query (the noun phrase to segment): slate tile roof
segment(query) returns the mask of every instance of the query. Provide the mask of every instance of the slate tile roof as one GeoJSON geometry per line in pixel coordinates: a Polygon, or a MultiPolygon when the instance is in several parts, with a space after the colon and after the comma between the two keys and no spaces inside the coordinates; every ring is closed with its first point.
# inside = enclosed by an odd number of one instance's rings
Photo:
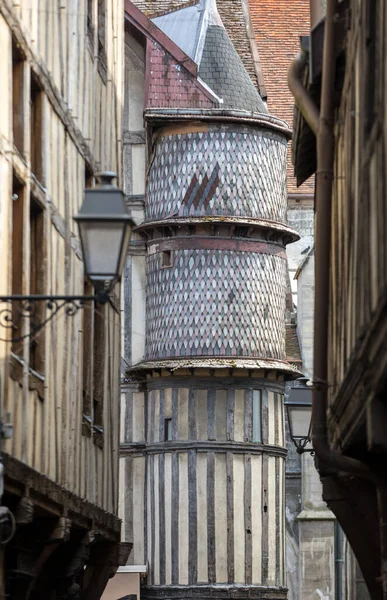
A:
{"type": "MultiPolygon", "coordinates": [[[[247,2],[247,0],[217,0],[218,11],[228,34],[244,65],[250,77],[254,84],[258,90],[258,80],[247,32],[243,7],[243,1],[247,2]]],[[[175,11],[183,7],[197,4],[199,0],[156,0],[133,0],[134,4],[149,17],[152,18],[170,12],[175,11]]]]}
{"type": "Polygon", "coordinates": [[[241,59],[237,53],[224,27],[216,25],[210,25],[207,31],[204,48],[199,70],[199,75],[223,101],[223,107],[228,108],[239,109],[262,113],[267,113],[266,107],[251,79],[241,63],[241,59]]]}

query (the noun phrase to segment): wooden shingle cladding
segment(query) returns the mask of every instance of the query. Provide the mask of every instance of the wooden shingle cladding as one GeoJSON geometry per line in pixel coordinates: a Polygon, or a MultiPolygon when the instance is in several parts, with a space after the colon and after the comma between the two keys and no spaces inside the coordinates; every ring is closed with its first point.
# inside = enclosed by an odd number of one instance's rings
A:
{"type": "MultiPolygon", "coordinates": [[[[0,192],[0,220],[1,294],[20,293],[82,295],[84,291],[84,268],[73,216],[79,211],[85,183],[90,184],[96,171],[109,170],[117,172],[119,186],[122,173],[120,140],[123,103],[123,2],[107,0],[105,29],[106,79],[99,73],[96,38],[93,49],[87,39],[97,35],[97,2],[85,0],[60,7],[50,1],[23,0],[17,7],[10,0],[0,0],[0,42],[1,50],[0,83],[3,93],[0,121],[0,168],[2,185],[0,192]],[[91,9],[94,31],[86,22],[91,9]]],[[[120,526],[118,518],[118,454],[120,335],[120,315],[116,305],[121,289],[116,285],[114,302],[99,308],[102,356],[97,378],[99,387],[97,424],[91,398],[88,425],[93,435],[85,435],[83,389],[92,376],[93,336],[86,323],[94,308],[90,302],[74,316],[59,312],[35,338],[11,344],[11,332],[1,328],[0,337],[9,339],[0,343],[2,414],[9,413],[14,427],[13,437],[2,445],[12,472],[6,473],[4,501],[14,508],[23,497],[31,497],[33,520],[43,499],[47,517],[68,509],[67,497],[72,499],[73,518],[69,513],[69,536],[73,535],[73,523],[89,534],[100,542],[119,542],[120,526]],[[108,515],[109,526],[95,526],[88,505],[98,514],[108,515]]],[[[30,580],[35,576],[32,562],[30,580]]]]}
{"type": "Polygon", "coordinates": [[[387,265],[386,243],[387,227],[385,162],[386,128],[386,56],[387,16],[385,3],[380,0],[368,1],[337,3],[340,8],[347,8],[346,19],[335,19],[336,43],[340,37],[340,28],[345,27],[345,62],[338,59],[336,65],[336,80],[339,84],[334,130],[335,146],[329,270],[330,274],[329,290],[323,290],[329,310],[328,342],[326,349],[328,365],[327,387],[328,405],[327,415],[329,443],[337,451],[363,462],[369,470],[369,480],[348,474],[333,474],[332,464],[322,472],[324,498],[340,522],[357,558],[373,600],[387,597],[385,572],[386,558],[386,540],[383,526],[386,504],[385,491],[386,479],[384,469],[387,449],[385,432],[387,423],[386,399],[387,379],[387,309],[386,305],[387,265]],[[378,473],[379,483],[374,478],[374,473],[378,473]]]}

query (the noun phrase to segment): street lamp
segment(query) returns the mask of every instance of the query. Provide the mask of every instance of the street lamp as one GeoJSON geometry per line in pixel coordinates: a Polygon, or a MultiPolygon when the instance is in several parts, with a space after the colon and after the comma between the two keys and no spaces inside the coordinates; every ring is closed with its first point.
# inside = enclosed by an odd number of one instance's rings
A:
{"type": "Polygon", "coordinates": [[[117,176],[109,171],[97,176],[99,184],[93,188],[85,189],[84,201],[79,213],[74,218],[78,225],[85,267],[86,275],[92,282],[103,281],[108,281],[112,282],[118,280],[121,276],[133,225],[133,221],[127,212],[124,196],[121,190],[111,182],[117,176]]]}
{"type": "MultiPolygon", "coordinates": [[[[120,279],[122,272],[134,223],[127,211],[124,195],[120,189],[111,182],[117,176],[109,171],[97,176],[98,184],[93,188],[85,190],[83,203],[78,214],[74,218],[78,225],[85,267],[86,277],[99,286],[96,294],[88,296],[28,295],[14,295],[0,297],[0,304],[4,302],[8,306],[0,311],[0,325],[13,331],[12,341],[16,342],[33,335],[43,328],[63,306],[67,315],[73,316],[88,300],[104,305],[108,300],[110,291],[114,283],[120,279]],[[29,318],[29,334],[17,336],[21,328],[22,319],[29,318]],[[42,302],[46,310],[41,310],[42,302]],[[107,287],[103,282],[109,282],[107,287]]],[[[0,340],[10,341],[8,337],[0,340]]]]}
{"type": "Polygon", "coordinates": [[[291,387],[287,398],[284,403],[287,411],[290,434],[292,440],[296,447],[297,452],[301,454],[305,452],[313,452],[311,437],[312,396],[312,390],[310,385],[307,386],[308,378],[302,377],[295,380],[295,385],[291,387]]]}

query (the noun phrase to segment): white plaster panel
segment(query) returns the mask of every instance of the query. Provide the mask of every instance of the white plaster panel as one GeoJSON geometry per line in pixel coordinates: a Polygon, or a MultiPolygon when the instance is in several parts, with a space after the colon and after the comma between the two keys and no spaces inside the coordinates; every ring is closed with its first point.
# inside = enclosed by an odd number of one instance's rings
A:
{"type": "Polygon", "coordinates": [[[134,392],[133,395],[133,442],[143,442],[145,439],[144,422],[145,418],[144,401],[144,392],[134,392]]]}
{"type": "Polygon", "coordinates": [[[227,568],[227,486],[226,459],[226,453],[215,453],[215,529],[216,551],[216,583],[226,583],[228,579],[227,568]]]}
{"type": "Polygon", "coordinates": [[[236,390],[235,393],[234,416],[234,441],[240,442],[244,442],[244,406],[245,390],[236,390]]]}
{"type": "Polygon", "coordinates": [[[197,439],[200,440],[208,440],[208,421],[207,398],[207,390],[197,390],[196,415],[197,439]]]}
{"type": "Polygon", "coordinates": [[[179,388],[178,407],[178,440],[188,440],[188,406],[189,388],[179,388]]]}
{"type": "Polygon", "coordinates": [[[268,583],[275,586],[276,574],[276,508],[275,495],[276,491],[275,468],[275,457],[268,457],[268,498],[267,502],[268,506],[268,583]]]}
{"type": "Polygon", "coordinates": [[[252,584],[261,584],[262,580],[262,500],[262,457],[259,455],[251,455],[251,484],[252,488],[251,503],[252,537],[252,584]]]}
{"type": "Polygon", "coordinates": [[[145,564],[146,558],[144,555],[144,489],[145,467],[145,457],[133,457],[132,467],[133,473],[133,543],[134,543],[132,555],[133,555],[134,564],[145,564]]]}
{"type": "Polygon", "coordinates": [[[132,296],[131,300],[132,320],[132,363],[135,364],[141,361],[144,357],[145,343],[145,306],[146,302],[145,281],[145,257],[139,256],[132,256],[132,296]]]}
{"type": "Polygon", "coordinates": [[[165,388],[164,405],[164,414],[165,418],[172,418],[172,390],[171,388],[167,388],[166,390],[165,388]]]}
{"type": "Polygon", "coordinates": [[[245,474],[244,455],[234,455],[233,460],[233,478],[234,482],[233,491],[234,529],[234,575],[236,583],[245,583],[245,526],[244,503],[244,484],[245,474]]]}
{"type": "Polygon", "coordinates": [[[145,194],[145,144],[137,144],[132,146],[132,193],[135,195],[145,194]]]}

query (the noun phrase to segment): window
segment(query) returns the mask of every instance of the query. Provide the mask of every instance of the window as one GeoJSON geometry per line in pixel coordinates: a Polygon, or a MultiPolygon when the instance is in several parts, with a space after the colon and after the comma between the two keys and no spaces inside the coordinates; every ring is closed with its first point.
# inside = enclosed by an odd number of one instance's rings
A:
{"type": "Polygon", "coordinates": [[[376,0],[368,0],[365,4],[366,17],[365,22],[366,63],[365,73],[366,75],[366,80],[364,88],[365,110],[365,117],[364,121],[365,127],[365,138],[369,136],[375,119],[376,107],[376,89],[377,85],[376,76],[376,72],[378,68],[377,60],[377,11],[376,0]]]}
{"type": "Polygon", "coordinates": [[[262,442],[261,425],[261,390],[253,390],[253,404],[252,408],[253,418],[253,436],[252,441],[258,443],[262,442]]]}
{"type": "Polygon", "coordinates": [[[88,34],[92,37],[94,32],[93,21],[93,0],[87,0],[87,30],[88,34]]]}
{"type": "Polygon", "coordinates": [[[103,443],[103,420],[104,398],[105,364],[105,313],[106,309],[105,305],[94,304],[93,314],[94,318],[93,362],[93,418],[94,440],[97,445],[102,447],[103,443]]]}
{"type": "Polygon", "coordinates": [[[237,237],[241,237],[246,238],[248,237],[249,229],[248,227],[241,226],[237,226],[235,227],[234,236],[237,237]]]}
{"type": "Polygon", "coordinates": [[[162,251],[161,254],[161,267],[171,267],[172,265],[172,252],[168,250],[169,251],[162,251]]]}
{"type": "Polygon", "coordinates": [[[171,441],[172,439],[172,420],[171,418],[167,418],[165,419],[164,428],[164,440],[167,441],[171,441]]]}
{"type": "Polygon", "coordinates": [[[93,172],[91,168],[87,163],[85,166],[85,188],[90,188],[94,187],[94,177],[93,172]]]}
{"type": "Polygon", "coordinates": [[[31,142],[30,151],[31,171],[40,182],[43,182],[43,109],[44,95],[36,79],[32,73],[31,76],[31,92],[30,96],[31,114],[31,142]]]}
{"type": "Polygon", "coordinates": [[[24,155],[24,87],[25,83],[24,76],[24,57],[16,41],[12,40],[12,116],[13,142],[21,154],[24,155]]]}
{"type": "MultiPolygon", "coordinates": [[[[86,303],[82,311],[83,327],[83,367],[82,371],[83,405],[83,416],[84,420],[82,428],[83,435],[91,436],[92,410],[92,386],[93,382],[92,375],[92,352],[91,352],[93,336],[93,308],[90,303],[86,303]]],[[[83,295],[93,295],[93,286],[91,282],[85,279],[84,286],[83,295]]]]}
{"type": "MultiPolygon", "coordinates": [[[[29,219],[30,223],[30,294],[45,294],[45,246],[44,223],[44,210],[40,203],[31,195],[30,204],[30,215],[29,219]]],[[[30,368],[40,373],[44,373],[44,363],[45,357],[44,348],[45,344],[44,333],[44,329],[41,329],[30,341],[30,368]]],[[[36,309],[36,317],[43,320],[45,308],[43,303],[37,303],[36,309]]]]}
{"type": "MultiPolygon", "coordinates": [[[[23,294],[23,227],[25,204],[25,188],[14,176],[12,194],[12,294],[23,294]]],[[[19,330],[12,330],[12,351],[16,354],[18,354],[22,344],[21,342],[16,342],[14,338],[22,336],[22,332],[19,330]]],[[[16,321],[17,309],[16,302],[13,307],[14,315],[14,321],[16,321]]]]}
{"type": "Polygon", "coordinates": [[[24,92],[25,80],[24,76],[25,70],[25,65],[24,58],[15,40],[13,40],[12,49],[12,114],[13,140],[14,144],[20,153],[23,155],[24,151],[24,129],[25,125],[24,120],[24,92]]]}
{"type": "Polygon", "coordinates": [[[100,62],[106,67],[106,13],[106,4],[105,0],[98,0],[98,55],[100,62]]]}

